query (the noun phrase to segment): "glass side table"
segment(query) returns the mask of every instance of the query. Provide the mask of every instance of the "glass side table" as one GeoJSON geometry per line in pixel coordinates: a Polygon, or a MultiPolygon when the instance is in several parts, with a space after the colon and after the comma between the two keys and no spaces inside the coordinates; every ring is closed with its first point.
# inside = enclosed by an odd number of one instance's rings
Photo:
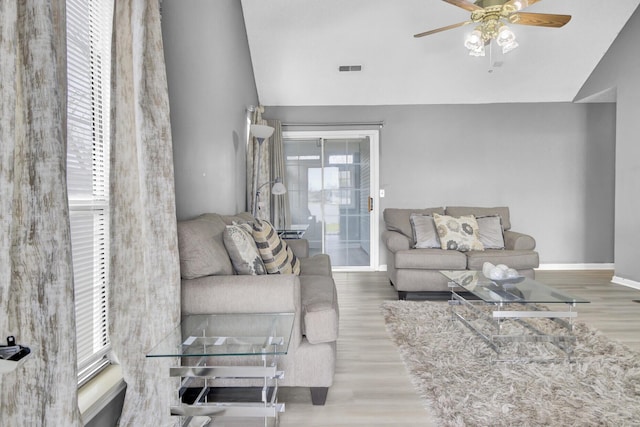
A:
{"type": "Polygon", "coordinates": [[[211,416],[214,420],[213,425],[279,425],[278,413],[284,412],[284,404],[277,401],[278,379],[284,378],[284,372],[278,369],[278,357],[287,353],[293,327],[295,313],[276,313],[252,314],[218,314],[185,316],[179,326],[145,356],[150,357],[170,357],[180,359],[180,366],[170,367],[169,376],[179,378],[175,405],[170,406],[171,414],[181,417],[181,426],[188,426],[194,416],[211,416]]]}
{"type": "Polygon", "coordinates": [[[293,224],[287,229],[278,229],[277,232],[280,237],[286,239],[302,239],[305,233],[309,227],[309,224],[293,224]]]}

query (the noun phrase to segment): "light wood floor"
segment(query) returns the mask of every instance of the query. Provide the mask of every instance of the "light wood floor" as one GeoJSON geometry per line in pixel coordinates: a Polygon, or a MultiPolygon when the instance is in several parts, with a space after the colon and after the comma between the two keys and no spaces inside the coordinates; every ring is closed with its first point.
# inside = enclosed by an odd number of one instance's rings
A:
{"type": "MultiPolygon", "coordinates": [[[[312,406],[308,388],[282,388],[279,400],[286,402],[286,411],[281,416],[280,423],[282,427],[399,426],[436,426],[430,413],[416,393],[397,350],[388,336],[379,307],[384,300],[398,299],[384,272],[369,273],[334,273],[340,303],[340,337],[338,343],[338,357],[334,385],[330,388],[326,406],[312,406]]],[[[640,291],[610,283],[612,271],[538,271],[536,279],[593,302],[578,307],[578,319],[600,330],[612,338],[623,342],[636,351],[640,351],[640,303],[633,303],[632,299],[640,299],[640,291]]]]}

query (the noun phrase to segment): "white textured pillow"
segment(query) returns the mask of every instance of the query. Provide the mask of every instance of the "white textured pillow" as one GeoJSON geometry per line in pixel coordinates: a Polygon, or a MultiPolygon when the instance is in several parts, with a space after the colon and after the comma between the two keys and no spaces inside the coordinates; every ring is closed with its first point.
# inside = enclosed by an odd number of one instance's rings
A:
{"type": "Polygon", "coordinates": [[[445,250],[455,250],[463,252],[475,250],[485,250],[479,239],[479,228],[475,217],[472,215],[456,217],[434,214],[434,218],[441,244],[441,248],[445,250]]]}
{"type": "Polygon", "coordinates": [[[226,227],[223,234],[223,241],[235,270],[238,275],[258,275],[267,274],[267,272],[252,235],[252,227],[248,224],[233,224],[226,227]]]}
{"type": "Polygon", "coordinates": [[[413,234],[413,238],[415,242],[414,248],[440,248],[441,246],[438,236],[433,216],[420,214],[411,214],[410,218],[413,234]]]}
{"type": "Polygon", "coordinates": [[[498,215],[491,215],[487,216],[480,216],[476,217],[479,228],[479,239],[485,249],[505,249],[503,229],[501,217],[498,215]]]}

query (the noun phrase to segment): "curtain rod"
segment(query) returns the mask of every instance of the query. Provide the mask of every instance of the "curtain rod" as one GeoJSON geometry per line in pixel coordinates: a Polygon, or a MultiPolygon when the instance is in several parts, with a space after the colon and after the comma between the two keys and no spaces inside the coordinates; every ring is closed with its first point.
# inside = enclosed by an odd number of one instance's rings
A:
{"type": "Polygon", "coordinates": [[[384,123],[382,120],[377,122],[353,122],[331,123],[327,122],[317,123],[282,123],[281,126],[294,127],[311,127],[316,126],[320,127],[329,126],[375,126],[384,127],[384,123]]]}

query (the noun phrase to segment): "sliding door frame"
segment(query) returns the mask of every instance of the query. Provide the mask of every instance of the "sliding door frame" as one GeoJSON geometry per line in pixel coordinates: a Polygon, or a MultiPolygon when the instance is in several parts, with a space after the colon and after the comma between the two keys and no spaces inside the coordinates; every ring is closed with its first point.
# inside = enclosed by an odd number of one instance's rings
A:
{"type": "Polygon", "coordinates": [[[373,208],[370,214],[370,266],[332,267],[336,271],[375,271],[379,270],[379,248],[380,244],[379,225],[379,146],[380,132],[376,129],[368,129],[366,130],[325,130],[303,131],[292,130],[283,132],[283,139],[310,140],[327,139],[349,139],[368,138],[370,146],[370,193],[373,203],[373,208]]]}

